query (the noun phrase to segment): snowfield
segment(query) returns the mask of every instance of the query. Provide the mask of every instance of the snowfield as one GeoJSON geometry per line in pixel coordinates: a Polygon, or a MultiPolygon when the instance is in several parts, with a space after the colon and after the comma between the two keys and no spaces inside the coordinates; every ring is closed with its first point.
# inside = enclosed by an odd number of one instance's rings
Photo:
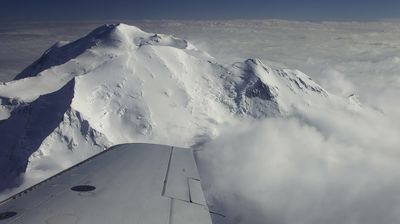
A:
{"type": "Polygon", "coordinates": [[[169,35],[148,33],[127,24],[112,24],[99,27],[80,39],[72,42],[59,42],[46,51],[40,58],[21,72],[14,80],[0,84],[0,142],[2,146],[0,153],[0,188],[6,195],[16,191],[15,187],[23,188],[41,180],[113,145],[132,142],[144,142],[196,148],[203,184],[211,207],[227,215],[225,220],[214,220],[229,223],[396,223],[400,218],[396,211],[400,205],[398,136],[400,132],[396,122],[383,111],[361,103],[355,94],[333,94],[326,90],[301,71],[268,65],[260,59],[247,59],[240,62],[222,63],[186,40],[169,35]]]}

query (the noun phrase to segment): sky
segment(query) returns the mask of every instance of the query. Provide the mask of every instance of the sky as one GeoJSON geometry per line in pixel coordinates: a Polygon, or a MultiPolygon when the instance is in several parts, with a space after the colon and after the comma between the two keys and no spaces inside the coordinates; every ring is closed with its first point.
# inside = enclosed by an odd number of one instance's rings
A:
{"type": "Polygon", "coordinates": [[[105,0],[90,1],[76,0],[63,1],[45,0],[36,1],[16,0],[0,0],[0,22],[18,21],[23,22],[27,21],[82,20],[115,19],[277,19],[298,20],[317,21],[321,20],[350,21],[365,21],[391,19],[399,18],[400,12],[400,1],[394,0],[383,0],[379,1],[373,0],[293,0],[248,0],[244,1],[230,0],[205,0],[199,1],[177,0],[154,0],[150,1],[124,0],[115,0],[111,1],[105,0]]]}

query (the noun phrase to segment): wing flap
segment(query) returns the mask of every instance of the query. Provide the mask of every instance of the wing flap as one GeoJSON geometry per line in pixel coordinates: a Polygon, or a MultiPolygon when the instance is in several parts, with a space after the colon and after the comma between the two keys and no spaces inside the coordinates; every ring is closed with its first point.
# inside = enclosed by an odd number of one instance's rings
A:
{"type": "Polygon", "coordinates": [[[200,180],[191,178],[188,178],[189,193],[190,197],[190,202],[198,204],[205,206],[207,205],[204,196],[201,185],[200,180]]]}

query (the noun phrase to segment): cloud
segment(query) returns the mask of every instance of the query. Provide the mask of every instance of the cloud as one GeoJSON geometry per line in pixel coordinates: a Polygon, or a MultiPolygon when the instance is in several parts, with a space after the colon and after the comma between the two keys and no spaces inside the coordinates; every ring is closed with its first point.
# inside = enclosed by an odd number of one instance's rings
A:
{"type": "Polygon", "coordinates": [[[321,80],[320,84],[330,92],[336,94],[343,96],[347,96],[353,93],[356,89],[353,83],[347,79],[346,75],[334,69],[330,68],[323,71],[322,70],[322,75],[325,77],[321,80]]]}
{"type": "Polygon", "coordinates": [[[398,211],[400,207],[400,166],[399,162],[400,156],[398,151],[400,130],[398,126],[390,125],[390,119],[383,115],[375,112],[362,113],[325,108],[316,110],[299,110],[287,118],[270,118],[260,122],[244,121],[236,126],[225,128],[222,135],[202,146],[202,151],[198,151],[197,156],[204,186],[213,209],[225,214],[227,223],[316,224],[357,223],[369,224],[382,223],[397,223],[400,218],[398,211]]]}

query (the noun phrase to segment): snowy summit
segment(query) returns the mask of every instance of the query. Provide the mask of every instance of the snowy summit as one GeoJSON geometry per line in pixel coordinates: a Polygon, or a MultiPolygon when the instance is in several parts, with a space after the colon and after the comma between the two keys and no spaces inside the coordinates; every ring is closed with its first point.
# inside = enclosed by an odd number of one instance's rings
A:
{"type": "Polygon", "coordinates": [[[274,69],[265,65],[259,59],[250,59],[230,65],[223,65],[185,40],[167,35],[147,33],[136,27],[123,24],[101,26],[82,38],[70,43],[64,42],[57,43],[45,52],[42,57],[24,70],[12,81],[0,84],[0,140],[2,147],[0,153],[0,189],[19,185],[17,177],[22,173],[44,173],[48,176],[107,148],[116,144],[132,142],[143,142],[183,146],[190,146],[218,134],[218,126],[245,118],[255,119],[271,116],[282,116],[300,107],[317,107],[321,104],[331,104],[332,106],[359,107],[357,103],[330,94],[300,71],[287,69],[274,69]]]}

